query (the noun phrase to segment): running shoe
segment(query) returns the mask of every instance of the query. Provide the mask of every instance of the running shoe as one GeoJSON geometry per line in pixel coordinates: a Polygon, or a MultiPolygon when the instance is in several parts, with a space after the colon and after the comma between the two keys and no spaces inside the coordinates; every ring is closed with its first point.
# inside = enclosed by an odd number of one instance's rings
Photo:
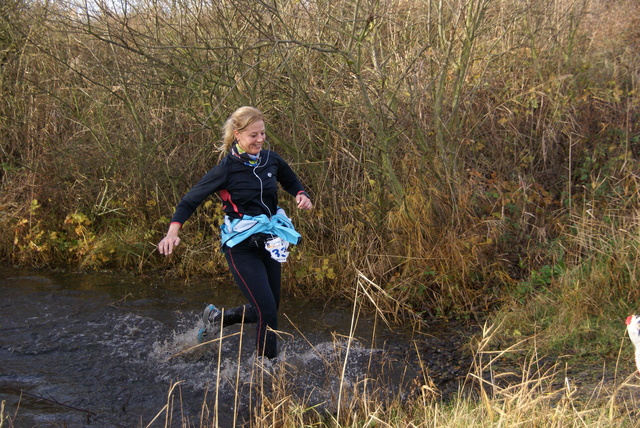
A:
{"type": "Polygon", "coordinates": [[[197,337],[199,343],[203,343],[207,341],[211,340],[219,333],[220,329],[221,311],[215,306],[213,304],[209,304],[205,309],[202,316],[203,325],[198,332],[197,337]]]}

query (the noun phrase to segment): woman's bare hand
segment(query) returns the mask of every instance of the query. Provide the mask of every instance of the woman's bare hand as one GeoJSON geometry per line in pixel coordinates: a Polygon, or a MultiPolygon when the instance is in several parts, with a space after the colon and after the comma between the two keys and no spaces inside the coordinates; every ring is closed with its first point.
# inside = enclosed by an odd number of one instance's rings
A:
{"type": "Polygon", "coordinates": [[[313,208],[312,202],[310,200],[306,195],[302,194],[298,194],[296,197],[297,206],[299,209],[310,210],[313,208]]]}

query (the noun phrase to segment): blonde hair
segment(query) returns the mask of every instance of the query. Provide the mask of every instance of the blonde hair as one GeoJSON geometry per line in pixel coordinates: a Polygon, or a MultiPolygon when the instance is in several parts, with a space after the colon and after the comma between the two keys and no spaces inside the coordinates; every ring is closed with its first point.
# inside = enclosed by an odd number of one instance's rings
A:
{"type": "Polygon", "coordinates": [[[264,115],[259,109],[249,106],[243,106],[234,111],[226,121],[222,128],[223,134],[222,143],[219,148],[221,152],[225,153],[229,151],[233,142],[235,141],[234,131],[241,131],[252,124],[259,121],[264,121],[264,115]]]}

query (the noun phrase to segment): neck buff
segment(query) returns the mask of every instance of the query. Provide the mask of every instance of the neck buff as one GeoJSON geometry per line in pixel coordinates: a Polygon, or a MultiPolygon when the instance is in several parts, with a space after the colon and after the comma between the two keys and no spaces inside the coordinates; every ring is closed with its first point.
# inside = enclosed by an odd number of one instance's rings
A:
{"type": "Polygon", "coordinates": [[[245,165],[251,166],[255,166],[259,163],[260,155],[252,155],[246,152],[241,148],[237,142],[232,146],[231,152],[233,155],[239,158],[244,161],[245,165]]]}

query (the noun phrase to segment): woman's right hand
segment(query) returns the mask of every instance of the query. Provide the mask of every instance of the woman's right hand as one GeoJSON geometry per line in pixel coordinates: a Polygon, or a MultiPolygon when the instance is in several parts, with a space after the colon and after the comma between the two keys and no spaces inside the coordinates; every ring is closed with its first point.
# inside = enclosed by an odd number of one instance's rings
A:
{"type": "Polygon", "coordinates": [[[158,246],[158,250],[161,254],[166,255],[170,255],[175,247],[180,244],[181,241],[178,235],[178,232],[181,226],[179,223],[172,223],[169,228],[169,230],[164,238],[159,242],[158,246]]]}
{"type": "Polygon", "coordinates": [[[160,254],[167,255],[171,254],[175,246],[179,245],[181,239],[177,236],[171,236],[167,235],[162,239],[158,245],[158,249],[160,254]]]}

